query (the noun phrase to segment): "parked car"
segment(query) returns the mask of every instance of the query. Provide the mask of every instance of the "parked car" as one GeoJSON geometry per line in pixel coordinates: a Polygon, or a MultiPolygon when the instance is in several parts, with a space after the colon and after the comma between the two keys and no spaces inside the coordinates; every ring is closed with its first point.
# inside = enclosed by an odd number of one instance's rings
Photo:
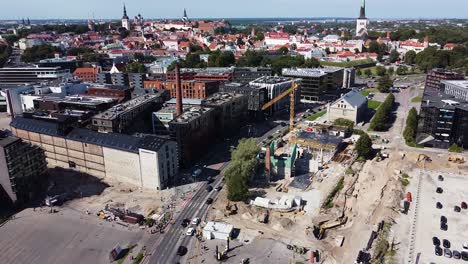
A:
{"type": "Polygon", "coordinates": [[[196,226],[197,225],[200,223],[200,218],[197,217],[193,218],[192,222],[191,223],[191,224],[196,226]]]}
{"type": "Polygon", "coordinates": [[[437,247],[438,246],[440,246],[440,241],[437,237],[433,237],[432,239],[433,245],[437,247]]]}
{"type": "Polygon", "coordinates": [[[435,249],[435,255],[440,256],[442,255],[442,248],[438,246],[436,246],[435,249]]]}
{"type": "Polygon", "coordinates": [[[442,215],[440,218],[440,222],[443,223],[447,223],[447,218],[446,217],[442,215]]]}
{"type": "Polygon", "coordinates": [[[189,219],[183,219],[181,223],[182,228],[183,227],[187,227],[190,221],[189,219]]]}
{"type": "Polygon", "coordinates": [[[457,212],[461,212],[461,208],[458,206],[454,206],[454,211],[457,212]]]}
{"type": "Polygon", "coordinates": [[[187,252],[187,248],[183,246],[179,246],[178,251],[177,249],[177,254],[180,256],[182,256],[186,254],[187,252]]]}
{"type": "Polygon", "coordinates": [[[221,191],[222,187],[221,185],[217,187],[216,186],[216,191],[219,191],[217,192],[221,191]]]}
{"type": "Polygon", "coordinates": [[[193,236],[195,232],[195,229],[192,227],[191,227],[187,229],[186,234],[188,236],[193,236]]]}
{"type": "Polygon", "coordinates": [[[451,246],[451,244],[449,240],[445,239],[443,239],[442,244],[444,248],[450,248],[451,246]]]}
{"type": "Polygon", "coordinates": [[[446,248],[444,250],[444,256],[448,258],[452,258],[452,253],[450,249],[446,248]]]}
{"type": "Polygon", "coordinates": [[[439,202],[436,203],[436,208],[438,209],[442,209],[443,207],[443,205],[439,202]]]}
{"type": "Polygon", "coordinates": [[[468,252],[464,251],[462,253],[461,251],[461,256],[462,260],[468,261],[468,252]]]}
{"type": "Polygon", "coordinates": [[[213,200],[212,198],[208,198],[206,201],[206,204],[212,204],[213,200]]]}
{"type": "Polygon", "coordinates": [[[436,192],[440,194],[443,193],[443,189],[441,187],[437,187],[436,192]]]}
{"type": "Polygon", "coordinates": [[[213,188],[211,185],[207,185],[206,187],[206,191],[209,192],[210,192],[214,189],[213,188]]]}
{"type": "Polygon", "coordinates": [[[448,225],[445,223],[441,223],[440,225],[440,229],[443,231],[447,231],[448,229],[448,225]]]}
{"type": "Polygon", "coordinates": [[[459,251],[455,250],[453,250],[452,254],[453,252],[453,258],[456,259],[460,259],[461,257],[461,255],[459,251]]]}
{"type": "Polygon", "coordinates": [[[439,175],[438,178],[439,181],[443,181],[444,179],[445,178],[441,175],[439,175]]]}
{"type": "Polygon", "coordinates": [[[461,202],[461,208],[464,209],[468,209],[468,206],[466,202],[461,202]]]}

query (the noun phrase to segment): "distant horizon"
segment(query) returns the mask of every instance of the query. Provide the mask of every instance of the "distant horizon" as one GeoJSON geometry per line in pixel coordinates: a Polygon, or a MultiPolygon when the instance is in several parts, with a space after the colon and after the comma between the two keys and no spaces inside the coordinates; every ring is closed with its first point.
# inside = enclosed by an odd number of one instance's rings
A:
{"type": "MultiPolygon", "coordinates": [[[[128,15],[131,19],[139,13],[144,17],[150,17],[156,19],[177,19],[182,17],[185,8],[190,19],[213,19],[217,18],[232,19],[239,18],[243,19],[262,18],[305,18],[322,17],[326,18],[341,17],[354,19],[359,16],[361,0],[328,0],[324,3],[316,0],[237,0],[236,2],[222,3],[216,0],[206,0],[200,1],[180,0],[175,3],[157,3],[151,0],[128,1],[102,0],[98,1],[90,0],[71,1],[51,0],[21,0],[9,1],[5,0],[0,11],[0,19],[7,20],[18,20],[29,18],[34,20],[67,19],[73,20],[84,19],[100,19],[119,20],[123,14],[123,5],[125,1],[128,15]]],[[[398,0],[388,1],[366,0],[366,15],[371,19],[468,19],[468,0],[455,0],[433,1],[429,4],[427,0],[398,0]]]]}

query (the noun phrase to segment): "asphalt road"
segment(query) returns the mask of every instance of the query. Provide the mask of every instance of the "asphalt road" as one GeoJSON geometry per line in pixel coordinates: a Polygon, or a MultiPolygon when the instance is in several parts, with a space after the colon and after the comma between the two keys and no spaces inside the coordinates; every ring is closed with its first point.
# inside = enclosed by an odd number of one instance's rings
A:
{"type": "MultiPolygon", "coordinates": [[[[215,188],[222,184],[222,180],[223,176],[221,176],[223,169],[228,165],[228,161],[224,162],[218,173],[215,177],[215,181],[211,184],[214,190],[208,193],[206,190],[207,183],[204,183],[191,199],[190,199],[177,217],[174,223],[155,241],[154,240],[155,246],[150,252],[151,253],[148,259],[142,263],[161,264],[178,263],[182,257],[177,255],[178,248],[181,246],[188,247],[191,239],[196,239],[195,237],[187,236],[185,234],[186,229],[181,226],[182,221],[185,219],[191,220],[196,217],[203,218],[211,206],[206,204],[206,201],[210,196],[214,201],[218,193],[215,188]]],[[[257,142],[259,143],[279,130],[282,131],[289,128],[278,125],[270,129],[262,135],[256,138],[257,142]]]]}

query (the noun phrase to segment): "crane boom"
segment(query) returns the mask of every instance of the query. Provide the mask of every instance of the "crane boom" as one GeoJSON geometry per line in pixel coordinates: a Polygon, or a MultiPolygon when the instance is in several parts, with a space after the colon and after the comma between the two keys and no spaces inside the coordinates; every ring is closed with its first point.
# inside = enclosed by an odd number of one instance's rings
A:
{"type": "Polygon", "coordinates": [[[270,101],[266,103],[266,104],[262,106],[261,110],[265,110],[267,109],[277,102],[283,98],[287,96],[297,88],[297,84],[293,83],[291,87],[287,90],[281,93],[281,94],[274,98],[270,101]]]}

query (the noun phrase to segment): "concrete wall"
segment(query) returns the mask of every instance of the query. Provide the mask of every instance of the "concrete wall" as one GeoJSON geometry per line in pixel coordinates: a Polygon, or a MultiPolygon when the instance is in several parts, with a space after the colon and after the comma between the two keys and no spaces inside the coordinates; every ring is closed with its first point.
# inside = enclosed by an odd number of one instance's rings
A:
{"type": "Polygon", "coordinates": [[[140,164],[140,159],[138,154],[134,153],[117,150],[104,147],[103,150],[105,166],[105,170],[106,176],[122,182],[130,183],[141,187],[142,185],[141,173],[140,164]]]}
{"type": "Polygon", "coordinates": [[[357,109],[353,107],[345,102],[343,104],[340,100],[340,102],[329,105],[328,112],[328,118],[329,122],[333,122],[335,120],[339,118],[343,118],[348,119],[356,123],[357,123],[358,119],[357,109]],[[343,105],[340,108],[339,105],[343,105]]]}
{"type": "Polygon", "coordinates": [[[17,201],[17,197],[15,193],[13,192],[7,166],[6,161],[5,152],[4,154],[4,149],[0,147],[0,184],[3,188],[12,201],[12,202],[16,202],[17,201]]]}
{"type": "Polygon", "coordinates": [[[157,189],[161,189],[160,169],[160,165],[158,161],[158,154],[157,152],[141,149],[139,151],[139,155],[141,167],[141,171],[142,185],[146,188],[157,189]]]}

